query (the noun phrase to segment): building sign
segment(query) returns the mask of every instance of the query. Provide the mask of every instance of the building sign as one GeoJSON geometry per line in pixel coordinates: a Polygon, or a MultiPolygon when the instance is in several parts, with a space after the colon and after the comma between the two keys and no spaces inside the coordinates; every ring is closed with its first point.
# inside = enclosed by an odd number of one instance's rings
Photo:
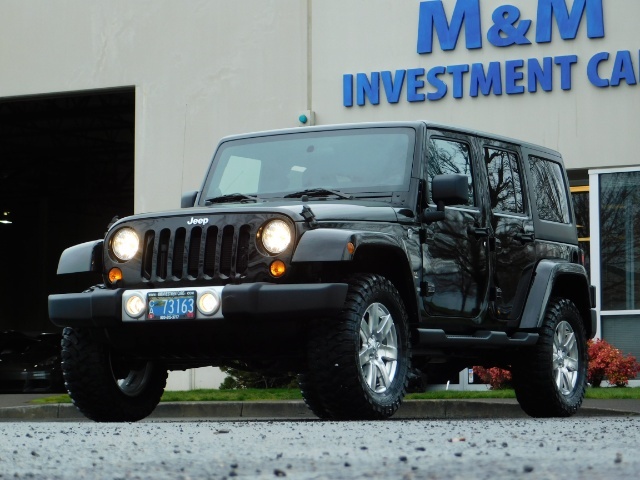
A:
{"type": "MultiPolygon", "coordinates": [[[[551,92],[554,87],[554,77],[558,78],[561,90],[571,90],[575,74],[585,75],[589,82],[599,88],[616,87],[622,84],[636,85],[638,80],[636,73],[640,60],[640,50],[623,50],[615,52],[596,52],[589,58],[579,58],[577,54],[525,59],[517,56],[513,60],[466,64],[443,65],[343,75],[343,106],[387,103],[436,101],[449,97],[459,99],[478,96],[532,94],[541,91],[551,92]]],[[[574,0],[570,8],[565,0],[538,0],[535,27],[532,19],[523,18],[518,7],[511,5],[500,6],[493,11],[491,25],[484,31],[481,19],[481,0],[457,0],[450,18],[446,15],[442,0],[427,0],[420,3],[417,39],[417,54],[429,57],[438,42],[441,51],[451,51],[461,47],[460,35],[464,28],[465,46],[468,50],[481,49],[487,43],[496,47],[517,49],[522,46],[552,42],[553,24],[557,25],[562,42],[576,39],[581,25],[586,24],[586,36],[590,39],[605,38],[603,0],[574,0]]]]}

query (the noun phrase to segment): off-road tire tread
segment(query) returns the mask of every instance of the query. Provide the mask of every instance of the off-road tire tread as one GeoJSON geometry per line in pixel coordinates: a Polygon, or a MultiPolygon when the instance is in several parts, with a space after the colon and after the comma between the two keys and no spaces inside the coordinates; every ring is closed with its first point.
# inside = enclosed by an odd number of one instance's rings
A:
{"type": "Polygon", "coordinates": [[[298,375],[298,382],[303,400],[308,408],[319,418],[325,420],[331,417],[323,405],[322,396],[317,392],[316,388],[317,384],[312,373],[308,372],[298,375]]]}
{"type": "Polygon", "coordinates": [[[576,413],[583,401],[586,388],[586,381],[588,357],[586,346],[586,334],[580,314],[573,302],[563,298],[551,298],[548,304],[538,343],[529,351],[521,355],[513,366],[513,383],[517,399],[521,407],[528,415],[539,418],[562,417],[568,417],[576,413]],[[553,341],[556,325],[563,320],[569,321],[577,338],[581,359],[578,383],[572,395],[566,397],[556,388],[553,376],[552,363],[553,341]]]}
{"type": "Polygon", "coordinates": [[[349,287],[343,310],[337,317],[315,321],[310,324],[308,347],[308,359],[309,371],[304,380],[308,386],[303,386],[305,400],[313,412],[321,418],[329,418],[337,420],[373,420],[389,418],[397,411],[406,392],[411,359],[411,352],[408,327],[408,316],[400,296],[395,287],[385,278],[376,274],[357,274],[345,280],[349,287]],[[359,324],[361,313],[367,306],[367,298],[376,292],[395,299],[395,305],[385,305],[392,310],[399,341],[398,369],[396,375],[397,381],[387,393],[381,395],[368,391],[366,386],[362,384],[357,368],[359,345],[359,324]]]}
{"type": "Polygon", "coordinates": [[[119,389],[113,377],[109,362],[108,347],[93,340],[89,329],[66,327],[63,331],[61,346],[62,369],[66,388],[75,406],[88,418],[98,422],[134,422],[142,419],[151,414],[158,404],[165,388],[167,376],[167,371],[155,364],[147,385],[142,393],[134,397],[124,395],[119,389]]]}

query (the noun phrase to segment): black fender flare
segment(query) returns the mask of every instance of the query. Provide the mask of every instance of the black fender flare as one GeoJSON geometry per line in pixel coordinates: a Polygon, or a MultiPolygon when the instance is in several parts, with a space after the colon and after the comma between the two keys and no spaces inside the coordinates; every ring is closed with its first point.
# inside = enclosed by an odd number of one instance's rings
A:
{"type": "Polygon", "coordinates": [[[57,273],[58,275],[74,273],[91,272],[102,272],[102,263],[103,240],[95,240],[76,245],[68,248],[62,252],[58,265],[57,273]]]}
{"type": "Polygon", "coordinates": [[[565,295],[575,303],[581,314],[589,338],[593,337],[596,331],[595,318],[593,307],[593,295],[585,268],[581,265],[564,261],[557,261],[546,259],[537,264],[521,318],[520,329],[535,329],[540,327],[543,322],[547,305],[558,282],[572,282],[559,284],[559,288],[566,292],[570,291],[577,292],[574,296],[565,295]]]}
{"type": "Polygon", "coordinates": [[[405,271],[394,280],[399,283],[395,285],[404,298],[406,307],[411,316],[417,319],[419,310],[419,300],[416,290],[416,286],[410,284],[414,281],[411,258],[403,239],[396,235],[381,232],[338,229],[328,228],[322,228],[306,231],[301,237],[292,258],[292,263],[307,262],[351,262],[358,254],[358,250],[363,251],[371,247],[387,249],[388,252],[394,251],[407,262],[399,268],[405,271]],[[349,252],[348,243],[354,246],[353,253],[349,252]]]}
{"type": "Polygon", "coordinates": [[[407,257],[407,252],[402,240],[393,235],[377,232],[324,228],[306,231],[301,237],[292,258],[292,263],[303,262],[348,261],[352,260],[356,254],[358,248],[370,245],[389,247],[400,249],[407,257]],[[348,247],[349,243],[353,244],[354,252],[350,253],[348,247]]]}

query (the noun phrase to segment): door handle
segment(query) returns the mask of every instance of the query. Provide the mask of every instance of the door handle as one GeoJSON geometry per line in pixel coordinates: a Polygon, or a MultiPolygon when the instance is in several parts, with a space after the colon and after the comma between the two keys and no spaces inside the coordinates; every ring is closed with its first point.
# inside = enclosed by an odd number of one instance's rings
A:
{"type": "Polygon", "coordinates": [[[468,234],[471,235],[475,236],[477,238],[488,237],[490,236],[490,232],[489,228],[485,227],[471,227],[471,225],[468,229],[468,234]]]}
{"type": "Polygon", "coordinates": [[[515,239],[519,241],[523,244],[532,242],[536,239],[533,233],[528,233],[520,232],[514,236],[515,239]]]}

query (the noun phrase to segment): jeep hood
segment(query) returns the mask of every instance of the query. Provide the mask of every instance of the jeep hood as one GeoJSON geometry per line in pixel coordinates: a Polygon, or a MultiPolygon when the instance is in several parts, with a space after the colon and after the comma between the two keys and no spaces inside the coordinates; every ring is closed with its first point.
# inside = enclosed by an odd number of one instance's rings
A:
{"type": "Polygon", "coordinates": [[[290,217],[295,221],[305,221],[301,214],[304,205],[308,206],[314,214],[317,221],[360,221],[383,222],[397,222],[399,216],[405,219],[410,215],[408,209],[393,207],[384,202],[365,200],[343,200],[333,201],[312,201],[304,203],[299,201],[276,201],[261,203],[245,203],[223,204],[207,207],[197,207],[168,211],[139,214],[121,219],[114,225],[127,221],[131,221],[135,219],[170,218],[180,217],[195,218],[217,215],[280,213],[290,217]]]}

